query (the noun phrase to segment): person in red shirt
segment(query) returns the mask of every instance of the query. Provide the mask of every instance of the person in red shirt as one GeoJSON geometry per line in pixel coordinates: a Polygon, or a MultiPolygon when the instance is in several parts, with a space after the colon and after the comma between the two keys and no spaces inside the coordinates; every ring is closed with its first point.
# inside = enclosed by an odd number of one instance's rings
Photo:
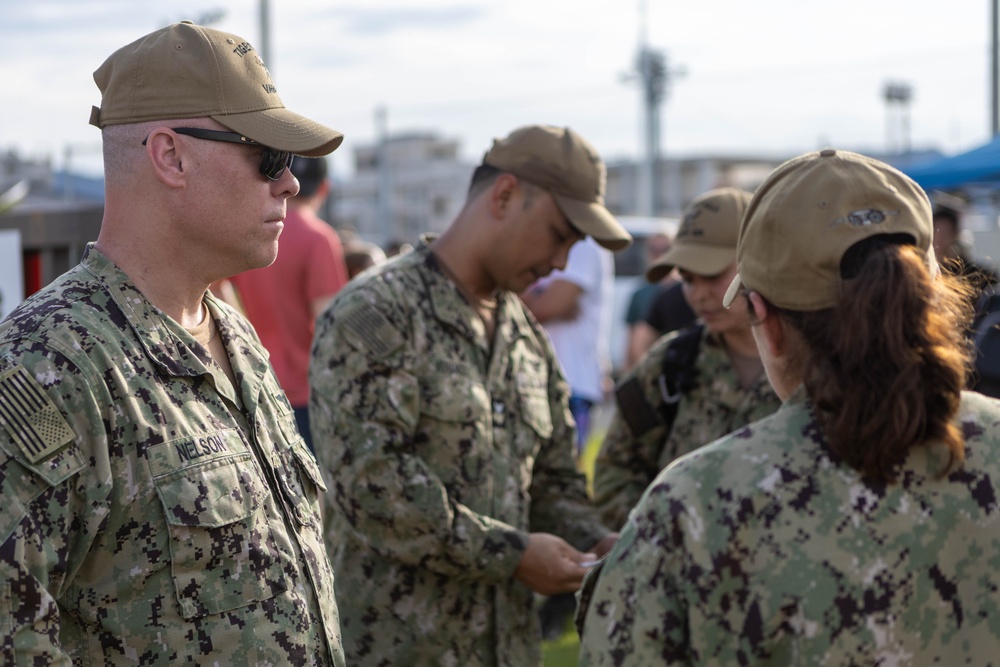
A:
{"type": "Polygon", "coordinates": [[[325,159],[296,157],[290,169],[301,184],[298,195],[287,200],[288,207],[276,260],[269,266],[244,272],[230,278],[240,304],[269,353],[272,366],[294,410],[297,425],[309,449],[313,450],[308,417],[309,392],[308,375],[309,358],[316,318],[348,279],[342,244],[336,231],[316,214],[329,194],[328,169],[325,159]]]}

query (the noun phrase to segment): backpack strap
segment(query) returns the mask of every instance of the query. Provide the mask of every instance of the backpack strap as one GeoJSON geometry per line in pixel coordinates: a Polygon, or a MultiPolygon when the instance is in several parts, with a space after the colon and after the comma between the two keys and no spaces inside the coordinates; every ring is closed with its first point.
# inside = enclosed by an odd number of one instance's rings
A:
{"type": "Polygon", "coordinates": [[[1000,397],[1000,295],[995,286],[989,286],[979,297],[975,305],[975,317],[972,327],[971,335],[975,351],[974,373],[970,379],[971,389],[991,397],[1000,397]]]}
{"type": "Polygon", "coordinates": [[[676,416],[681,394],[696,386],[696,371],[694,367],[705,326],[699,324],[683,330],[672,340],[665,351],[657,383],[662,399],[658,410],[646,400],[646,390],[635,375],[616,388],[615,396],[619,412],[628,425],[633,435],[637,437],[642,436],[653,428],[665,424],[668,436],[676,416]]]}
{"type": "Polygon", "coordinates": [[[991,284],[982,289],[977,296],[974,303],[974,310],[972,328],[974,335],[979,335],[983,329],[982,325],[987,318],[995,319],[994,315],[1000,310],[1000,292],[997,285],[991,284]]]}
{"type": "Polygon", "coordinates": [[[672,428],[679,406],[681,396],[695,387],[697,383],[695,364],[705,328],[702,323],[683,330],[669,345],[664,355],[660,376],[658,378],[658,385],[663,401],[659,407],[663,423],[667,425],[667,437],[672,428]]]}

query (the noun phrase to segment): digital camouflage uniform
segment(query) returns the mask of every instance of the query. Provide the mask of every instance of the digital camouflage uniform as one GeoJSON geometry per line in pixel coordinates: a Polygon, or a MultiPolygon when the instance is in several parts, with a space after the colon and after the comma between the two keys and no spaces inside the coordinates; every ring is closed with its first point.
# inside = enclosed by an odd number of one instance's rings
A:
{"type": "Polygon", "coordinates": [[[676,333],[661,338],[640,362],[620,383],[637,378],[650,415],[650,428],[637,436],[617,409],[608,428],[595,464],[594,496],[606,525],[616,529],[623,525],[628,515],[659,471],[676,459],[777,410],[780,403],[764,373],[750,390],[741,388],[729,358],[721,344],[708,332],[703,335],[694,365],[696,386],[684,392],[679,402],[673,427],[668,438],[663,441],[667,428],[661,413],[663,402],[659,381],[667,348],[677,337],[676,333]]]}
{"type": "Polygon", "coordinates": [[[0,663],[10,665],[144,665],[344,665],[331,567],[323,544],[318,500],[319,470],[296,431],[292,413],[250,325],[230,308],[206,295],[240,385],[238,397],[223,371],[187,332],[148,302],[124,273],[91,246],[81,264],[17,308],[0,327],[0,624],[3,628],[0,663]]]}
{"type": "Polygon", "coordinates": [[[449,667],[540,665],[540,633],[531,590],[512,577],[533,531],[558,534],[580,550],[591,547],[607,534],[587,498],[584,479],[576,469],[567,387],[544,332],[513,293],[500,293],[492,354],[483,324],[452,281],[443,274],[426,246],[349,282],[318,322],[311,369],[311,413],[316,451],[331,484],[324,507],[342,617],[345,653],[350,665],[431,665],[449,667]]]}
{"type": "Polygon", "coordinates": [[[899,471],[899,485],[869,484],[830,452],[802,390],[775,414],[681,459],[660,473],[628,521],[597,582],[586,619],[580,666],[711,665],[821,665],[844,666],[1000,665],[1000,487],[1000,402],[972,393],[964,393],[958,420],[966,438],[966,465],[938,480],[949,459],[943,446],[913,448],[899,471]]]}

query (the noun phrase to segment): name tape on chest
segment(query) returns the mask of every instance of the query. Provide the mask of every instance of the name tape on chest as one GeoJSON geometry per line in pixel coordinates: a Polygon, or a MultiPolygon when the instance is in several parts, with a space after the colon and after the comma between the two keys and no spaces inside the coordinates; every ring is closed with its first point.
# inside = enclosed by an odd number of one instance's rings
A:
{"type": "Polygon", "coordinates": [[[0,373],[0,423],[9,435],[12,441],[23,453],[30,463],[36,463],[47,457],[74,439],[75,435],[63,416],[38,383],[22,366],[18,365],[0,373]]]}

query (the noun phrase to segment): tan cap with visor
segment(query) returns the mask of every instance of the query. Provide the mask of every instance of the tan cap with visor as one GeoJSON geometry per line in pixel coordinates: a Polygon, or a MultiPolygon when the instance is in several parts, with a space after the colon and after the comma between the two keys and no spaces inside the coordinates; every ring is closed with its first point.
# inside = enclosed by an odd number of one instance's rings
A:
{"type": "Polygon", "coordinates": [[[342,133],[286,109],[263,62],[251,45],[241,37],[185,22],[165,27],[119,49],[108,58],[93,75],[102,95],[101,107],[93,107],[90,123],[100,128],[111,125],[140,123],[157,120],[208,117],[264,146],[305,156],[316,157],[329,154],[342,143],[342,133]]]}
{"type": "Polygon", "coordinates": [[[680,226],[670,249],[654,261],[646,272],[647,281],[658,282],[676,267],[704,277],[716,276],[726,270],[735,260],[740,224],[752,194],[732,187],[724,187],[711,190],[695,198],[684,210],[680,226]]]}
{"type": "Polygon", "coordinates": [[[505,138],[496,140],[484,157],[483,163],[523,179],[550,192],[562,212],[574,227],[610,250],[620,250],[629,246],[633,239],[605,206],[606,168],[595,149],[572,129],[541,125],[532,125],[517,129],[505,138]]]}
{"type": "Polygon", "coordinates": [[[848,249],[864,239],[877,235],[896,235],[925,252],[930,270],[936,273],[937,265],[933,250],[933,230],[931,206],[926,194],[912,179],[894,168],[877,160],[851,152],[828,149],[793,158],[775,169],[754,195],[742,223],[737,254],[738,273],[726,294],[724,303],[728,308],[742,289],[756,291],[775,306],[795,311],[816,311],[836,306],[842,295],[841,261],[848,249]]]}

